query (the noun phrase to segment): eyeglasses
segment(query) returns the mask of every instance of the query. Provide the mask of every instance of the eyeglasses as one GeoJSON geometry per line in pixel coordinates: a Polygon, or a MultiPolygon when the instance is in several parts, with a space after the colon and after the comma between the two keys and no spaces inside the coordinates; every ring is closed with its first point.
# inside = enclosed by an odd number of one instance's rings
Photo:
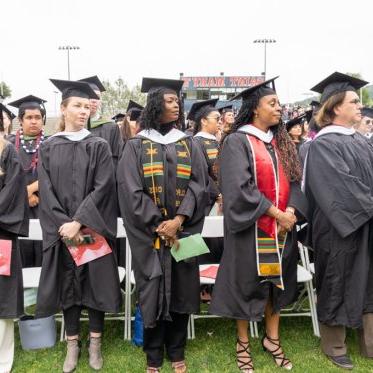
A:
{"type": "Polygon", "coordinates": [[[208,116],[205,118],[211,119],[215,119],[217,121],[221,120],[221,116],[208,116]]]}
{"type": "Polygon", "coordinates": [[[368,125],[371,124],[373,125],[373,119],[369,119],[371,120],[366,120],[365,123],[366,124],[368,125]]]}

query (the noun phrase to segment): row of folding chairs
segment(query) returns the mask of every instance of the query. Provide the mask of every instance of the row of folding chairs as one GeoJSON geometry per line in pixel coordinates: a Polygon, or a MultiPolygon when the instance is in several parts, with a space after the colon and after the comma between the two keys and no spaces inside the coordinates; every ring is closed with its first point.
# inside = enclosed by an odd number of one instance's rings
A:
{"type": "MultiPolygon", "coordinates": [[[[316,299],[313,284],[312,264],[310,262],[307,248],[298,242],[300,258],[300,262],[297,269],[297,279],[299,284],[303,286],[300,296],[295,304],[290,308],[282,311],[281,316],[308,316],[312,319],[313,332],[315,336],[319,336],[319,328],[317,320],[316,307],[316,299]]],[[[117,315],[107,315],[105,319],[124,320],[124,340],[130,340],[132,333],[131,329],[132,313],[132,296],[135,290],[135,281],[132,270],[132,261],[131,252],[128,241],[126,239],[126,268],[118,267],[118,273],[120,281],[125,281],[123,293],[124,301],[124,313],[117,315]]],[[[222,216],[210,216],[205,219],[202,235],[205,238],[212,238],[223,237],[224,232],[222,216]]],[[[23,272],[25,293],[26,291],[38,288],[40,273],[40,268],[25,268],[23,272]]],[[[30,231],[28,239],[33,240],[42,240],[42,234],[40,225],[38,219],[30,219],[30,231]]],[[[191,315],[188,327],[188,338],[195,338],[195,320],[202,318],[212,318],[216,316],[203,313],[191,315]]],[[[118,227],[117,238],[126,238],[126,233],[122,223],[122,219],[118,218],[118,227]]],[[[252,337],[258,337],[258,326],[256,322],[250,322],[250,333],[252,337]]],[[[200,276],[201,285],[213,285],[216,280],[200,276]]],[[[64,323],[62,315],[58,315],[57,319],[61,321],[61,341],[64,337],[64,323]]],[[[206,269],[206,266],[200,266],[200,270],[206,269]]]]}

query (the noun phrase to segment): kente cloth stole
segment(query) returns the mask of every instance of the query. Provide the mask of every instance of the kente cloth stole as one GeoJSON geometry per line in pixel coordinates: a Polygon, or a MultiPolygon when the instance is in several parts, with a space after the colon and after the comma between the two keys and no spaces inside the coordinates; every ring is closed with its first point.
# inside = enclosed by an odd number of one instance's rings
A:
{"type": "Polygon", "coordinates": [[[206,160],[208,165],[210,177],[211,176],[215,182],[218,178],[217,175],[217,167],[216,163],[219,150],[219,145],[217,141],[203,138],[202,142],[205,152],[206,160]]]}
{"type": "MultiPolygon", "coordinates": [[[[251,135],[247,135],[254,161],[254,176],[256,184],[260,192],[280,210],[285,211],[289,200],[290,188],[289,182],[284,171],[281,163],[277,157],[277,152],[275,152],[277,167],[276,171],[273,160],[264,143],[256,137],[251,135]]],[[[284,289],[282,274],[282,254],[286,240],[287,234],[281,236],[277,234],[277,224],[276,219],[264,214],[256,221],[256,252],[258,276],[265,278],[265,281],[269,281],[279,288],[284,289]]],[[[273,138],[271,144],[276,151],[276,143],[273,138]]]]}
{"type": "MultiPolygon", "coordinates": [[[[160,210],[164,218],[169,217],[165,203],[165,183],[168,183],[165,179],[165,168],[163,150],[161,144],[144,139],[142,142],[142,162],[146,191],[152,198],[154,202],[160,210]]],[[[175,208],[179,207],[186,193],[191,175],[191,158],[188,146],[185,140],[181,140],[175,143],[175,149],[177,154],[176,177],[176,193],[175,208]]],[[[155,249],[160,247],[159,238],[156,238],[154,245],[155,249]]]]}

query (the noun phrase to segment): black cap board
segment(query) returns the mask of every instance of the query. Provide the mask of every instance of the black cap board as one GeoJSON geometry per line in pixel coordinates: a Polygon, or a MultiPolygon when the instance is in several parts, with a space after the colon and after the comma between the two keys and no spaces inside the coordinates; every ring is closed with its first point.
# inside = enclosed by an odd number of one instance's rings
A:
{"type": "Polygon", "coordinates": [[[275,80],[280,76],[277,76],[273,78],[265,81],[255,86],[247,88],[236,95],[232,98],[229,100],[232,101],[241,98],[244,100],[254,94],[258,95],[259,98],[276,93],[274,81],[275,80]]]}
{"type": "Polygon", "coordinates": [[[125,114],[121,113],[119,113],[117,114],[111,118],[112,120],[116,121],[121,119],[125,117],[125,114]]]}
{"type": "Polygon", "coordinates": [[[373,118],[373,108],[364,107],[361,111],[363,117],[368,117],[373,118]]]}
{"type": "Polygon", "coordinates": [[[89,84],[85,82],[81,81],[71,81],[67,80],[49,79],[62,93],[62,101],[70,97],[78,97],[92,99],[99,99],[99,98],[89,84]]]}
{"type": "Polygon", "coordinates": [[[202,108],[210,106],[211,107],[215,107],[216,104],[218,100],[217,98],[215,99],[211,99],[193,103],[188,114],[187,119],[195,121],[196,115],[202,108]]]}
{"type": "Polygon", "coordinates": [[[135,109],[143,110],[144,108],[143,106],[139,104],[132,100],[129,100],[129,103],[127,107],[127,112],[131,110],[132,109],[137,108],[135,109]]]}
{"type": "Polygon", "coordinates": [[[224,112],[229,112],[233,111],[233,105],[227,105],[223,106],[216,109],[220,112],[220,114],[226,113],[224,112]]]}
{"type": "Polygon", "coordinates": [[[153,89],[162,88],[167,88],[174,91],[175,91],[178,95],[181,90],[184,83],[184,81],[182,80],[163,79],[159,78],[154,78],[144,77],[142,81],[141,92],[146,93],[153,89]]]}
{"type": "Polygon", "coordinates": [[[89,77],[82,79],[78,80],[80,81],[87,82],[91,87],[94,90],[102,92],[106,91],[105,87],[104,86],[100,80],[97,75],[89,77]]]}
{"type": "Polygon", "coordinates": [[[18,108],[18,109],[30,107],[28,108],[44,108],[43,105],[47,101],[33,95],[29,95],[14,101],[7,105],[12,106],[18,108]]]}
{"type": "Polygon", "coordinates": [[[132,110],[131,108],[130,115],[130,121],[136,121],[140,116],[142,112],[142,110],[137,108],[133,108],[132,110]]]}
{"type": "Polygon", "coordinates": [[[312,100],[314,101],[311,101],[309,105],[314,108],[318,108],[320,106],[320,102],[318,101],[312,100]]]}
{"type": "Polygon", "coordinates": [[[7,113],[7,114],[11,120],[15,119],[16,117],[17,116],[13,114],[6,106],[1,103],[0,104],[0,110],[6,113],[7,113]]]}
{"type": "Polygon", "coordinates": [[[368,82],[339,72],[335,72],[329,76],[316,85],[310,90],[321,94],[320,105],[324,104],[329,98],[339,93],[350,91],[355,91],[365,86],[368,82]]]}
{"type": "Polygon", "coordinates": [[[306,114],[303,114],[286,122],[286,128],[288,132],[292,127],[294,127],[296,125],[303,125],[303,124],[306,119],[306,114]]]}

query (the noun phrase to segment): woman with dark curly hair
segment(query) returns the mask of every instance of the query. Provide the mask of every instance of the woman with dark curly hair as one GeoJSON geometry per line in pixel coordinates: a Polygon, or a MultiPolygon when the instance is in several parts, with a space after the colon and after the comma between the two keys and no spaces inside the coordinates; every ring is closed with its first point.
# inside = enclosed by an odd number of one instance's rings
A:
{"type": "Polygon", "coordinates": [[[301,170],[295,148],[281,120],[281,109],[272,79],[244,91],[234,98],[243,97],[242,107],[230,132],[223,141],[220,159],[220,185],[224,200],[223,209],[225,222],[224,243],[224,250],[213,294],[210,313],[237,320],[237,338],[236,351],[238,369],[247,373],[254,371],[250,350],[248,335],[248,321],[260,321],[265,314],[265,333],[262,340],[263,348],[273,356],[276,365],[291,371],[292,363],[285,356],[280,344],[279,333],[280,309],[296,300],[297,293],[297,241],[295,225],[297,218],[305,217],[306,201],[300,190],[301,170]],[[268,86],[271,81],[272,89],[268,86]]]}
{"type": "Polygon", "coordinates": [[[144,321],[144,349],[147,359],[147,372],[158,373],[163,361],[165,348],[175,373],[183,373],[187,370],[184,358],[189,314],[197,312],[199,308],[199,270],[196,258],[176,262],[171,255],[170,250],[182,229],[185,235],[200,233],[203,227],[207,197],[207,169],[199,147],[191,138],[176,128],[182,123],[183,108],[178,95],[184,81],[174,80],[143,78],[142,92],[148,92],[147,103],[141,116],[142,131],[127,142],[117,170],[119,201],[121,211],[130,245],[132,249],[134,273],[137,287],[139,304],[144,321]]]}

